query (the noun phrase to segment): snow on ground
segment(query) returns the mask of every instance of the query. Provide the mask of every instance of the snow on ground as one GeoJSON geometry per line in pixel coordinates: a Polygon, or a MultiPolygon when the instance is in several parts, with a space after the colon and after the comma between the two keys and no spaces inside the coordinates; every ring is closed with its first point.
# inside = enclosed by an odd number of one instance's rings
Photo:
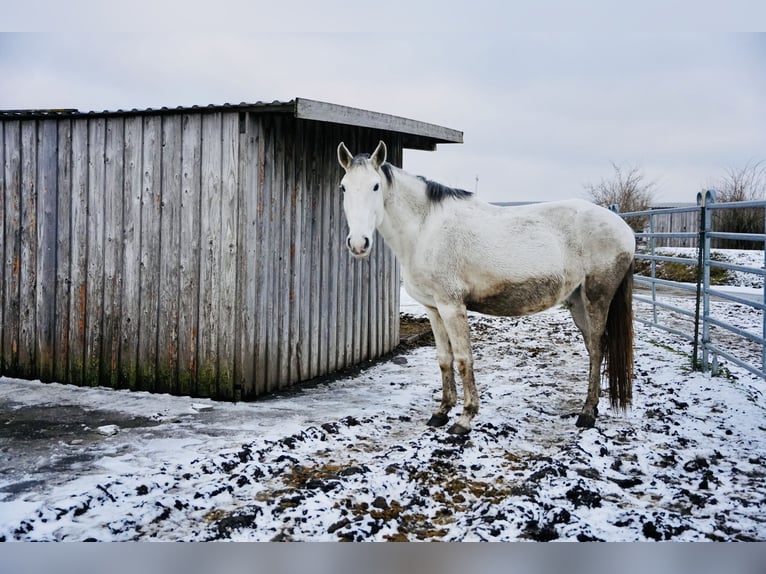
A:
{"type": "MultiPolygon", "coordinates": [[[[626,414],[611,411],[604,397],[595,429],[577,429],[573,423],[586,394],[587,354],[568,312],[554,309],[523,319],[471,315],[477,378],[482,404],[470,436],[458,437],[424,426],[440,397],[440,377],[433,347],[423,346],[406,350],[353,375],[250,403],[229,404],[206,400],[0,379],[0,450],[6,463],[0,471],[0,540],[388,540],[608,540],[766,540],[766,436],[764,382],[732,366],[728,378],[690,372],[686,346],[669,335],[636,324],[634,407],[626,414]]],[[[405,296],[401,308],[409,314],[422,315],[420,308],[405,296]]],[[[760,316],[744,315],[742,321],[760,321],[760,316]]]]}

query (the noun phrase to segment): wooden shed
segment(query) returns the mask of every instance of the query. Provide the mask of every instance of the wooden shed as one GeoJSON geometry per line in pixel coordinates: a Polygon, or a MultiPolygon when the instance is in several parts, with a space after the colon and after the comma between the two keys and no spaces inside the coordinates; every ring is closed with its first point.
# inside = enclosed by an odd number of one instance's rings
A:
{"type": "Polygon", "coordinates": [[[237,400],[251,398],[385,354],[398,344],[399,269],[392,252],[379,241],[370,260],[354,261],[344,247],[346,227],[338,185],[342,175],[334,151],[342,139],[352,150],[372,150],[381,138],[387,142],[391,163],[401,165],[404,148],[434,150],[437,143],[462,142],[462,132],[403,118],[299,98],[285,102],[83,113],[76,110],[0,110],[0,374],[23,378],[237,400]]]}

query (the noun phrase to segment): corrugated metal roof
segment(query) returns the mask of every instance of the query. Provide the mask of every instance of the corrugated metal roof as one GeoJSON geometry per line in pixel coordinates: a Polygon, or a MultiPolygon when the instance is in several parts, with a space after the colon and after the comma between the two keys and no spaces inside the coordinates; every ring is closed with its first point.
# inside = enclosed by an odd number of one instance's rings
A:
{"type": "Polygon", "coordinates": [[[428,139],[436,143],[463,143],[463,135],[461,131],[397,116],[302,98],[296,98],[288,101],[226,103],[218,105],[165,107],[123,110],[83,111],[75,109],[48,109],[0,110],[0,119],[37,119],[143,115],[220,112],[288,113],[299,119],[319,121],[379,129],[408,134],[428,139]]]}
{"type": "Polygon", "coordinates": [[[237,104],[226,103],[217,105],[213,104],[205,106],[186,106],[136,109],[124,110],[126,109],[95,111],[81,111],[77,109],[42,109],[0,110],[0,118],[32,119],[37,118],[98,116],[143,115],[177,113],[229,111],[243,111],[247,110],[260,111],[293,111],[295,100],[286,102],[273,101],[268,103],[259,101],[254,103],[244,102],[237,104]]]}

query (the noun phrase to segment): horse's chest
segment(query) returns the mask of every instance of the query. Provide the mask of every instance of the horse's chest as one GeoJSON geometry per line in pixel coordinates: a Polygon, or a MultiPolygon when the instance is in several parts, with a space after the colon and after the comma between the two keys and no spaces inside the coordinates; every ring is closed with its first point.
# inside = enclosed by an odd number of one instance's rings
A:
{"type": "Polygon", "coordinates": [[[563,278],[555,276],[531,278],[521,281],[504,281],[482,289],[475,289],[466,296],[465,303],[468,310],[490,315],[503,316],[521,316],[539,312],[549,308],[561,301],[564,297],[563,278]]]}

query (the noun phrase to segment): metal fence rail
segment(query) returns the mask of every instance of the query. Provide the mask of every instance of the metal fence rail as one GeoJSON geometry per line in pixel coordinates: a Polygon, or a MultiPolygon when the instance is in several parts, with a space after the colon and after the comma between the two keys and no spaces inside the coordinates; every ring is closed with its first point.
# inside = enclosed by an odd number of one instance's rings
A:
{"type": "MultiPolygon", "coordinates": [[[[712,231],[713,211],[724,210],[766,208],[766,201],[716,203],[714,190],[697,194],[697,206],[620,213],[629,223],[632,218],[646,218],[647,224],[644,231],[636,233],[637,242],[645,248],[635,255],[637,260],[649,261],[649,276],[635,275],[635,283],[649,288],[649,297],[636,293],[633,300],[649,306],[650,318],[637,317],[637,321],[680,337],[692,344],[692,368],[717,372],[720,357],[766,380],[766,280],[758,301],[726,292],[711,286],[711,268],[718,268],[765,277],[766,273],[761,269],[717,261],[711,258],[711,239],[747,240],[760,243],[766,255],[766,234],[712,231]],[[758,335],[712,315],[711,299],[716,299],[744,305],[761,312],[761,329],[758,335]],[[655,232],[656,220],[670,213],[698,213],[699,221],[699,232],[655,232]],[[657,278],[657,266],[659,262],[697,266],[696,283],[683,283],[657,278]],[[673,239],[695,240],[697,257],[693,259],[656,254],[658,243],[673,239]],[[756,364],[730,347],[724,348],[725,333],[744,343],[750,342],[759,348],[759,359],[756,364]],[[694,311],[680,307],[659,297],[658,290],[669,289],[694,295],[694,311]],[[694,328],[686,331],[667,319],[669,313],[693,322],[694,328]]],[[[738,344],[735,349],[742,350],[738,344]]]]}

